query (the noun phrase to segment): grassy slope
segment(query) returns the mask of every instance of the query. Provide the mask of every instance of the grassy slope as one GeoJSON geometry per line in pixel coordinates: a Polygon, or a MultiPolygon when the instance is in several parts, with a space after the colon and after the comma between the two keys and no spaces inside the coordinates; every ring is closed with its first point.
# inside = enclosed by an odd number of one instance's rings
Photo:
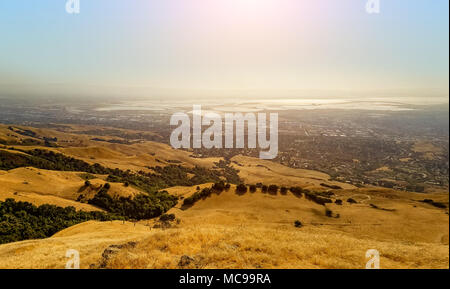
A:
{"type": "MultiPolygon", "coordinates": [[[[341,207],[334,205],[328,207],[342,215],[339,219],[325,217],[323,207],[302,198],[298,198],[290,194],[273,196],[258,192],[238,196],[231,190],[200,201],[188,210],[183,211],[178,208],[170,210],[181,220],[180,224],[166,230],[152,228],[156,220],[142,221],[136,224],[116,222],[99,223],[89,222],[69,228],[48,239],[21,242],[0,246],[0,268],[24,267],[41,268],[61,268],[65,265],[64,251],[71,248],[80,250],[82,267],[87,268],[100,262],[102,252],[111,244],[123,244],[135,240],[138,244],[136,248],[122,250],[109,261],[108,268],[177,268],[181,255],[188,255],[197,260],[188,267],[197,268],[365,268],[365,252],[369,249],[378,249],[381,254],[381,267],[386,268],[448,268],[448,216],[444,211],[413,200],[418,198],[415,194],[401,194],[394,199],[366,191],[354,197],[363,200],[365,196],[371,196],[371,203],[398,211],[392,212],[373,209],[364,203],[353,205],[345,204],[341,207]],[[295,219],[301,220],[305,226],[299,229],[292,226],[295,219]]],[[[188,195],[195,191],[195,187],[176,190],[188,195]]],[[[341,192],[340,198],[355,195],[353,190],[341,192]]]]}
{"type": "MultiPolygon", "coordinates": [[[[28,167],[29,168],[19,168],[8,171],[0,171],[0,200],[4,200],[8,198],[13,198],[19,201],[26,201],[36,205],[51,204],[63,207],[72,206],[78,209],[89,211],[100,209],[90,205],[81,203],[76,201],[81,193],[89,198],[94,196],[101,186],[106,183],[104,180],[105,176],[97,176],[100,178],[90,180],[92,186],[89,188],[84,188],[84,180],[80,177],[81,173],[77,172],[71,172],[51,171],[28,167]]],[[[132,187],[125,187],[121,184],[112,183],[109,193],[113,195],[124,196],[137,195],[140,191],[132,187]]]]}

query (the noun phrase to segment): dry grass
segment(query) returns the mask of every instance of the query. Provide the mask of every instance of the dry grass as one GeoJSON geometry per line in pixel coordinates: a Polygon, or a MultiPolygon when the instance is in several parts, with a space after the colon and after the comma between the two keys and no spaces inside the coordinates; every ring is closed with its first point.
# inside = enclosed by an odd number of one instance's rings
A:
{"type": "Polygon", "coordinates": [[[381,254],[381,268],[448,268],[448,246],[438,244],[397,242],[385,242],[367,239],[358,239],[343,233],[314,227],[297,229],[285,226],[239,225],[218,225],[186,226],[165,230],[153,229],[137,224],[115,222],[111,223],[88,222],[68,229],[49,239],[37,241],[27,241],[0,246],[0,268],[64,268],[66,262],[65,253],[68,249],[80,250],[81,268],[88,268],[92,264],[98,265],[103,251],[111,244],[124,244],[130,241],[139,243],[136,248],[122,250],[111,258],[107,264],[107,268],[179,268],[179,261],[182,255],[190,255],[195,261],[184,268],[351,268],[364,268],[366,261],[365,252],[370,249],[377,249],[381,254]]]}
{"type": "Polygon", "coordinates": [[[179,268],[178,263],[182,255],[188,255],[196,260],[186,268],[360,268],[364,268],[366,261],[365,252],[370,249],[377,249],[381,254],[381,267],[386,268],[448,268],[448,247],[436,244],[406,244],[398,242],[383,242],[353,238],[336,232],[313,228],[296,230],[286,227],[248,226],[195,226],[155,233],[141,241],[136,248],[122,251],[109,263],[109,268],[179,268]]]}
{"type": "Polygon", "coordinates": [[[78,250],[80,253],[82,268],[88,268],[90,264],[97,262],[101,257],[103,250],[111,244],[126,242],[142,238],[145,234],[149,234],[149,228],[137,224],[117,222],[106,222],[104,223],[92,221],[76,225],[60,232],[51,238],[39,240],[32,240],[0,245],[0,269],[9,268],[27,269],[32,268],[38,269],[57,268],[63,269],[68,260],[65,256],[67,250],[72,249],[78,250]]]}
{"type": "MultiPolygon", "coordinates": [[[[117,222],[89,222],[66,229],[49,239],[19,242],[0,246],[0,268],[63,268],[67,260],[64,256],[66,249],[76,249],[80,251],[82,268],[89,268],[90,264],[98,265],[102,259],[102,253],[109,245],[120,245],[132,241],[138,242],[135,248],[123,249],[106,263],[108,268],[178,268],[181,256],[188,255],[195,260],[186,268],[364,268],[366,262],[365,253],[368,249],[376,249],[381,253],[381,268],[449,268],[448,217],[444,211],[413,200],[418,195],[401,192],[389,194],[387,190],[379,192],[372,189],[343,191],[339,197],[347,197],[359,193],[361,201],[365,199],[363,195],[370,196],[370,201],[382,207],[397,209],[393,212],[371,209],[367,203],[352,205],[328,205],[332,210],[341,214],[339,219],[325,217],[324,207],[290,194],[274,196],[263,194],[259,191],[238,196],[233,189],[200,201],[188,210],[171,209],[182,222],[166,230],[152,228],[156,220],[142,221],[136,224],[117,222]],[[302,228],[294,228],[293,223],[297,218],[306,225],[302,228]]],[[[178,189],[187,195],[195,191],[195,187],[183,187],[178,189]]]]}

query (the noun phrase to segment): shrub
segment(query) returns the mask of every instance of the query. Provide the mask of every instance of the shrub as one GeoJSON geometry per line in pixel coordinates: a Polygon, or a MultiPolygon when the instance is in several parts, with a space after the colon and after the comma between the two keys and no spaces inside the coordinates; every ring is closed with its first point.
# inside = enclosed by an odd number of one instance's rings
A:
{"type": "Polygon", "coordinates": [[[160,216],[159,220],[164,222],[169,221],[174,221],[175,219],[176,218],[174,214],[164,214],[160,216]]]}
{"type": "Polygon", "coordinates": [[[276,185],[270,185],[268,188],[268,192],[271,194],[277,194],[278,190],[278,186],[276,185]]]}
{"type": "Polygon", "coordinates": [[[324,205],[328,203],[332,203],[332,200],[328,198],[320,196],[315,193],[307,192],[305,192],[305,197],[309,200],[314,202],[320,205],[324,205]]]}
{"type": "Polygon", "coordinates": [[[439,202],[435,202],[434,200],[430,199],[425,199],[422,201],[421,202],[427,203],[438,208],[446,209],[447,207],[448,206],[443,203],[439,202]]]}
{"type": "Polygon", "coordinates": [[[343,201],[339,199],[338,198],[335,202],[336,205],[342,205],[343,203],[343,201]]]}
{"type": "Polygon", "coordinates": [[[247,191],[247,186],[243,184],[239,184],[236,188],[236,192],[242,194],[246,193],[247,191]]]}
{"type": "Polygon", "coordinates": [[[263,193],[267,193],[268,189],[268,186],[267,185],[263,185],[261,188],[261,190],[263,193]]]}
{"type": "Polygon", "coordinates": [[[347,202],[351,204],[356,204],[357,202],[357,201],[351,198],[349,198],[348,197],[347,202]]]}
{"type": "Polygon", "coordinates": [[[301,197],[303,195],[303,191],[301,187],[291,187],[290,190],[295,196],[301,197]]]}
{"type": "Polygon", "coordinates": [[[219,183],[215,183],[212,188],[213,189],[218,192],[223,192],[225,190],[225,186],[224,182],[217,182],[219,183]]]}
{"type": "Polygon", "coordinates": [[[335,185],[331,185],[324,183],[319,184],[324,187],[325,187],[337,190],[341,190],[342,188],[342,187],[335,185]]]}
{"type": "Polygon", "coordinates": [[[280,192],[282,195],[286,195],[288,191],[289,190],[285,187],[281,187],[280,192]]]}
{"type": "Polygon", "coordinates": [[[252,194],[253,193],[256,192],[257,188],[257,186],[255,185],[250,185],[249,190],[252,194]]]}
{"type": "Polygon", "coordinates": [[[297,220],[294,222],[294,226],[298,228],[299,228],[303,227],[303,223],[302,225],[301,221],[297,220]]]}

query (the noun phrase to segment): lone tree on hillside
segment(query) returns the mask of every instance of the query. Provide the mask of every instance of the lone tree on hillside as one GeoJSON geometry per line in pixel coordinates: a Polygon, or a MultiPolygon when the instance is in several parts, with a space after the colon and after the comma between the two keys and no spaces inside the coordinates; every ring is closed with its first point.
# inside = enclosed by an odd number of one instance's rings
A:
{"type": "Polygon", "coordinates": [[[276,185],[270,185],[268,188],[268,192],[271,194],[277,194],[278,190],[278,186],[276,185]]]}
{"type": "Polygon", "coordinates": [[[236,192],[242,194],[246,193],[247,191],[247,186],[243,185],[245,184],[241,184],[236,187],[236,192]]]}

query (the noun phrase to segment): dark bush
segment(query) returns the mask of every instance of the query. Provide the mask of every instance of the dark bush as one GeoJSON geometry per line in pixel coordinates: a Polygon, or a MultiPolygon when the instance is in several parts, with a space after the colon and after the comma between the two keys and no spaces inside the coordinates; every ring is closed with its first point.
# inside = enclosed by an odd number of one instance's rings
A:
{"type": "Polygon", "coordinates": [[[223,192],[225,190],[225,186],[224,182],[217,182],[219,183],[215,183],[212,188],[214,190],[218,192],[223,192]]]}
{"type": "Polygon", "coordinates": [[[325,187],[337,190],[341,190],[342,188],[342,187],[335,185],[329,185],[325,183],[321,183],[320,185],[324,187],[325,187]]]}
{"type": "Polygon", "coordinates": [[[301,221],[297,220],[294,222],[294,226],[298,228],[299,228],[303,227],[303,223],[302,225],[301,221]]]}
{"type": "Polygon", "coordinates": [[[255,185],[250,185],[249,187],[249,191],[252,193],[256,192],[257,188],[257,186],[255,185]]]}
{"type": "Polygon", "coordinates": [[[176,218],[174,214],[164,214],[160,216],[159,220],[164,222],[169,221],[174,221],[175,219],[176,218]]]}
{"type": "Polygon", "coordinates": [[[332,200],[328,198],[320,196],[315,193],[307,192],[305,192],[305,197],[309,200],[314,202],[320,205],[324,205],[328,203],[332,203],[332,200]]]}
{"type": "Polygon", "coordinates": [[[268,192],[271,194],[277,194],[278,190],[278,186],[276,185],[270,185],[268,188],[268,192]]]}
{"type": "Polygon", "coordinates": [[[243,184],[239,184],[236,188],[236,192],[240,194],[245,194],[247,191],[247,186],[243,184]]]}
{"type": "Polygon", "coordinates": [[[427,203],[438,208],[445,209],[447,208],[447,205],[443,204],[445,203],[437,202],[433,201],[435,200],[429,199],[425,199],[422,201],[421,202],[427,203]]]}
{"type": "Polygon", "coordinates": [[[356,204],[357,202],[357,201],[351,198],[349,198],[348,197],[347,202],[351,204],[356,204]]]}
{"type": "Polygon", "coordinates": [[[303,189],[300,187],[291,187],[290,190],[292,193],[293,194],[296,196],[301,197],[303,194],[303,189]]]}

